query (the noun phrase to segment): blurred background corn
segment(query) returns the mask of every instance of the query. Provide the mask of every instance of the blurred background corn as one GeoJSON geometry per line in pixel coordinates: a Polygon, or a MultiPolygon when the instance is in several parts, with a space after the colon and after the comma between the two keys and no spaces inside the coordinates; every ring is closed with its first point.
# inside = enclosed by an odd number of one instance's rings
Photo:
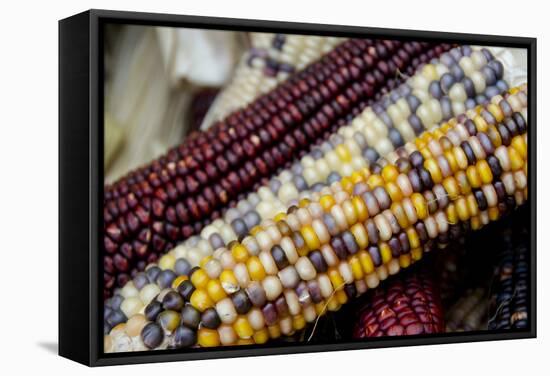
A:
{"type": "Polygon", "coordinates": [[[346,40],[345,38],[259,33],[250,33],[249,37],[251,46],[242,56],[232,76],[231,81],[218,95],[202,123],[201,129],[207,129],[215,122],[221,120],[235,110],[242,108],[253,102],[257,97],[270,91],[278,84],[289,78],[294,72],[299,71],[331,50],[337,45],[346,40]]]}

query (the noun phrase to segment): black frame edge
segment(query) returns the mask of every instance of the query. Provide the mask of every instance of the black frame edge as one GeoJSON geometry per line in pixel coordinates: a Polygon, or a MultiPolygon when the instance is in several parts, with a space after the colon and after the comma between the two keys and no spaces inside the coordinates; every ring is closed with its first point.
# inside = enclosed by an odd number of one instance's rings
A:
{"type": "Polygon", "coordinates": [[[59,326],[58,331],[59,355],[86,365],[90,365],[90,339],[95,337],[90,330],[90,321],[81,318],[93,316],[89,313],[98,307],[90,302],[90,286],[91,276],[89,266],[90,259],[97,256],[97,252],[91,252],[89,237],[90,221],[89,198],[96,195],[89,178],[90,165],[89,151],[91,146],[90,139],[90,108],[89,104],[90,90],[90,35],[89,20],[90,12],[87,11],[59,21],[59,154],[59,287],[59,326]]]}

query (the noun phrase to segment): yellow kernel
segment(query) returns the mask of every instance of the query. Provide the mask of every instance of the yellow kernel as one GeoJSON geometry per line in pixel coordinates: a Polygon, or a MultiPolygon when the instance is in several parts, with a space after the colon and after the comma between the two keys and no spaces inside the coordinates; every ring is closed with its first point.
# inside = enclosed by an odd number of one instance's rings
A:
{"type": "Polygon", "coordinates": [[[357,223],[357,212],[356,214],[355,208],[351,200],[350,201],[349,199],[342,202],[341,205],[343,211],[347,222],[349,226],[351,226],[356,223],[357,223]]]}
{"type": "Polygon", "coordinates": [[[312,227],[308,225],[309,226],[304,226],[300,231],[309,250],[315,250],[321,247],[320,241],[315,231],[312,227]]]}
{"type": "Polygon", "coordinates": [[[297,315],[293,317],[293,327],[295,330],[299,330],[303,329],[306,325],[306,323],[305,319],[303,315],[297,315]]]}
{"type": "Polygon", "coordinates": [[[466,197],[466,202],[468,207],[468,211],[469,211],[471,217],[476,216],[479,214],[479,210],[478,207],[477,202],[473,194],[471,194],[466,197]]]}
{"type": "Polygon", "coordinates": [[[335,201],[332,195],[323,195],[322,197],[321,195],[320,201],[319,201],[324,210],[328,212],[333,207],[331,206],[335,205],[335,201]]]}
{"type": "Polygon", "coordinates": [[[365,180],[361,173],[357,171],[354,171],[349,177],[350,180],[355,184],[362,182],[365,180]]]}
{"type": "Polygon", "coordinates": [[[399,264],[401,268],[407,268],[411,263],[411,256],[408,254],[404,254],[399,256],[399,264]]]}
{"type": "Polygon", "coordinates": [[[412,227],[411,227],[406,230],[406,231],[411,249],[412,248],[416,248],[420,247],[420,240],[418,234],[414,228],[412,227]]]}
{"type": "Polygon", "coordinates": [[[364,226],[361,222],[354,224],[350,229],[351,234],[352,233],[360,249],[365,249],[368,245],[368,235],[366,230],[364,226]]]}
{"type": "Polygon", "coordinates": [[[233,323],[233,327],[237,335],[242,339],[246,339],[251,338],[254,333],[253,329],[248,321],[245,317],[238,317],[234,324],[233,323]]]}
{"type": "Polygon", "coordinates": [[[361,197],[357,196],[353,196],[351,200],[353,205],[354,206],[357,217],[357,221],[362,222],[363,222],[369,218],[368,208],[367,207],[364,201],[361,197]]]}
{"type": "Polygon", "coordinates": [[[220,275],[219,279],[225,291],[229,293],[235,292],[239,285],[237,280],[232,270],[224,270],[220,275]]]}
{"type": "Polygon", "coordinates": [[[213,302],[206,291],[201,289],[196,289],[192,294],[190,299],[190,303],[198,310],[202,312],[209,308],[213,306],[213,302]]]}
{"type": "Polygon", "coordinates": [[[345,163],[350,163],[352,159],[351,153],[349,152],[348,148],[343,145],[344,144],[340,144],[336,146],[335,150],[339,158],[345,163]]]}
{"type": "Polygon", "coordinates": [[[442,180],[442,174],[438,164],[434,159],[431,158],[424,161],[424,166],[428,171],[430,174],[434,183],[435,184],[439,184],[442,180]]]}
{"type": "Polygon", "coordinates": [[[491,124],[488,128],[487,133],[495,148],[497,148],[502,145],[502,139],[499,132],[495,125],[491,124]]]}
{"type": "Polygon", "coordinates": [[[468,181],[469,185],[473,188],[479,188],[481,185],[481,179],[477,170],[474,166],[469,166],[466,170],[466,174],[468,181]]]}
{"type": "Polygon", "coordinates": [[[411,200],[413,204],[417,213],[418,219],[422,220],[425,219],[428,215],[428,208],[424,197],[419,193],[413,193],[411,196],[411,200]]]}
{"type": "Polygon", "coordinates": [[[481,160],[476,163],[476,167],[481,180],[482,184],[490,184],[493,180],[493,175],[489,165],[487,161],[485,160],[481,160]]]}
{"type": "MultiPolygon", "coordinates": [[[[468,160],[466,155],[464,151],[461,147],[457,146],[454,146],[452,150],[456,162],[458,167],[458,169],[466,169],[468,165],[468,160]]],[[[460,170],[456,172],[459,174],[460,170]]]]}
{"type": "Polygon", "coordinates": [[[327,303],[327,310],[332,311],[337,311],[340,309],[341,305],[336,298],[332,298],[334,299],[330,299],[327,303]]]}
{"type": "Polygon", "coordinates": [[[397,202],[402,200],[403,198],[403,194],[401,190],[397,184],[393,182],[390,182],[385,185],[386,190],[390,197],[392,201],[393,202],[397,202]]]}
{"type": "Polygon", "coordinates": [[[447,222],[448,220],[449,224],[457,224],[458,222],[458,214],[456,208],[456,206],[452,203],[450,203],[446,210],[447,222]]]}
{"type": "Polygon", "coordinates": [[[451,150],[446,150],[444,153],[444,155],[448,162],[452,172],[454,173],[459,169],[457,161],[454,155],[451,150]]]}
{"type": "Polygon", "coordinates": [[[254,256],[252,256],[246,261],[246,265],[249,273],[250,278],[254,281],[261,281],[265,278],[266,274],[263,264],[261,262],[258,257],[254,256]]]}
{"type": "Polygon", "coordinates": [[[347,295],[344,290],[340,290],[335,293],[335,297],[339,305],[343,305],[347,303],[348,299],[347,295]]]}
{"type": "Polygon", "coordinates": [[[233,247],[231,251],[232,255],[236,262],[244,262],[248,259],[249,255],[248,251],[245,246],[242,245],[242,244],[238,244],[233,247]]]}
{"type": "Polygon", "coordinates": [[[373,189],[379,186],[384,186],[384,182],[385,183],[381,176],[376,174],[372,174],[367,180],[367,184],[369,185],[370,189],[373,189]]]}
{"type": "Polygon", "coordinates": [[[345,177],[340,180],[340,185],[341,185],[343,190],[349,193],[351,193],[353,189],[354,184],[353,183],[348,177],[345,177]]]}
{"type": "Polygon", "coordinates": [[[360,280],[364,278],[364,273],[361,264],[357,255],[353,255],[355,256],[350,257],[348,261],[350,265],[353,275],[355,280],[360,280]]]}
{"type": "Polygon", "coordinates": [[[269,333],[267,329],[264,328],[260,330],[255,332],[253,336],[253,339],[256,344],[264,344],[268,341],[270,337],[269,333]]]}
{"type": "Polygon", "coordinates": [[[338,270],[333,267],[330,267],[328,271],[328,276],[333,286],[334,290],[340,290],[344,288],[345,283],[342,277],[338,271],[338,270]]]}
{"type": "Polygon", "coordinates": [[[398,202],[394,202],[391,206],[391,211],[394,215],[398,222],[401,228],[405,228],[409,227],[409,221],[405,211],[402,205],[398,202]]]}
{"type": "Polygon", "coordinates": [[[498,123],[502,122],[503,118],[504,120],[504,115],[502,111],[499,106],[493,103],[490,103],[487,107],[487,109],[495,118],[498,123]]]}
{"type": "Polygon", "coordinates": [[[281,335],[281,333],[279,325],[275,324],[275,325],[270,326],[267,328],[269,335],[271,339],[276,339],[280,337],[281,335]]]}
{"type": "Polygon", "coordinates": [[[371,257],[370,256],[366,251],[362,250],[357,255],[362,268],[364,273],[367,274],[371,274],[375,269],[374,264],[371,257]]]}
{"type": "Polygon", "coordinates": [[[200,328],[198,331],[197,340],[198,344],[202,347],[212,347],[219,346],[220,344],[219,334],[218,334],[217,330],[215,330],[204,328],[200,328]]]}
{"type": "Polygon", "coordinates": [[[392,260],[392,254],[391,249],[387,243],[384,242],[379,245],[382,261],[384,264],[392,260]]]}
{"type": "Polygon", "coordinates": [[[207,292],[211,299],[215,302],[217,302],[223,299],[227,296],[222,286],[222,283],[218,280],[210,280],[207,285],[207,292]]]}
{"type": "Polygon", "coordinates": [[[523,160],[520,155],[516,150],[515,148],[509,146],[508,151],[510,162],[511,169],[514,171],[521,169],[523,166],[523,160]]]}
{"type": "Polygon", "coordinates": [[[425,160],[431,159],[433,158],[432,154],[429,149],[428,147],[424,147],[420,149],[419,148],[420,153],[421,153],[425,160]]]}
{"type": "Polygon", "coordinates": [[[460,190],[456,180],[453,176],[449,176],[443,180],[442,184],[448,194],[450,200],[452,201],[456,200],[456,199],[460,193],[460,190]]]}
{"type": "Polygon", "coordinates": [[[209,280],[207,273],[202,269],[198,268],[200,269],[197,269],[191,274],[190,279],[193,284],[196,288],[202,289],[206,288],[207,284],[209,280]]]}
{"type": "Polygon", "coordinates": [[[474,123],[478,132],[486,132],[488,128],[488,125],[484,118],[480,115],[476,115],[473,120],[474,123]]]}
{"type": "Polygon", "coordinates": [[[461,197],[455,202],[455,206],[457,211],[458,217],[459,217],[461,221],[465,221],[469,219],[469,212],[468,207],[466,201],[463,197],[461,197]]]}
{"type": "Polygon", "coordinates": [[[513,138],[511,142],[511,145],[518,153],[524,160],[527,159],[527,145],[524,139],[521,135],[518,135],[513,138]]]}
{"type": "Polygon", "coordinates": [[[382,168],[381,174],[383,178],[387,183],[390,182],[395,182],[396,179],[399,174],[399,171],[396,166],[392,165],[393,164],[388,164],[382,168]]]}

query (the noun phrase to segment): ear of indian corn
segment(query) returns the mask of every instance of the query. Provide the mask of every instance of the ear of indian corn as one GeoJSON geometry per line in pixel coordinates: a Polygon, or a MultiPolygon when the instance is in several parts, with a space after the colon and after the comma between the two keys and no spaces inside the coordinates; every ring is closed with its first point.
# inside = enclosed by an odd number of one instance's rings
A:
{"type": "Polygon", "coordinates": [[[413,144],[407,144],[408,157],[401,156],[395,164],[389,162],[382,167],[380,174],[363,171],[354,182],[334,183],[298,206],[290,207],[285,216],[252,230],[242,241],[203,260],[200,267],[193,268],[173,289],[165,289],[146,307],[143,315],[133,305],[134,299],[126,299],[122,308],[130,318],[127,323],[117,325],[106,338],[107,350],[117,349],[131,320],[149,321],[141,330],[141,345],[148,348],[228,345],[265,342],[270,338],[292,334],[328,310],[336,310],[350,299],[378,285],[379,281],[420,259],[423,253],[437,246],[443,246],[466,230],[477,229],[524,202],[527,197],[526,112],[526,87],[512,91],[495,105],[491,104],[446,123],[439,129],[426,133],[413,144]],[[185,303],[185,313],[172,309],[171,292],[177,292],[185,303]],[[320,202],[326,194],[334,198],[324,207],[320,202]],[[407,180],[397,180],[400,175],[407,175],[407,180]]]}
{"type": "Polygon", "coordinates": [[[104,194],[104,295],[108,297],[115,286],[124,284],[132,275],[180,241],[199,231],[206,223],[220,215],[219,208],[251,189],[286,163],[305,152],[314,140],[345,122],[346,114],[356,113],[370,102],[385,85],[396,85],[395,72],[400,69],[408,70],[414,63],[418,64],[448,49],[448,45],[434,45],[411,42],[354,40],[341,44],[317,62],[312,64],[242,110],[237,111],[205,132],[199,132],[191,136],[183,143],[149,165],[135,171],[111,186],[106,186],[104,194]],[[414,59],[423,55],[423,60],[414,59]]]}

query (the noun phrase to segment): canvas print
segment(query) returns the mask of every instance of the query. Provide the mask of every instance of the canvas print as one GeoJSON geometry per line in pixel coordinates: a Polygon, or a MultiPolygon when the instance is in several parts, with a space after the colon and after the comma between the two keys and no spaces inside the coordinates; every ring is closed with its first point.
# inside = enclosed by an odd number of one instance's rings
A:
{"type": "Polygon", "coordinates": [[[211,349],[370,342],[408,336],[431,338],[467,332],[506,333],[530,328],[531,217],[528,187],[528,49],[391,38],[356,38],[166,27],[106,23],[103,35],[103,203],[100,260],[101,269],[103,353],[178,351],[184,353],[211,349]]]}

